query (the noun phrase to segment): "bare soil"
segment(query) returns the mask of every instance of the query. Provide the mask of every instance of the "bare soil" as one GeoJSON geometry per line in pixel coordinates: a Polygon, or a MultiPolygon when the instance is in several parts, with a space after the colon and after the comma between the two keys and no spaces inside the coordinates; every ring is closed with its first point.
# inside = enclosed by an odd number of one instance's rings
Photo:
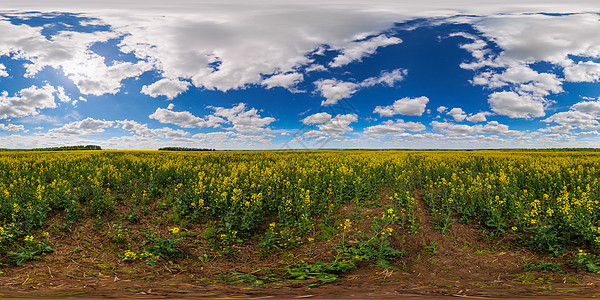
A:
{"type": "MultiPolygon", "coordinates": [[[[418,296],[511,297],[535,296],[542,297],[600,297],[600,275],[576,269],[567,257],[573,257],[574,253],[567,253],[562,259],[534,252],[522,246],[516,246],[514,238],[489,239],[474,225],[454,222],[445,234],[433,227],[432,220],[421,197],[421,191],[415,191],[419,206],[420,230],[412,235],[406,230],[398,230],[393,236],[393,247],[404,250],[405,255],[392,261],[391,267],[383,269],[364,262],[356,269],[343,273],[335,282],[313,287],[317,279],[289,281],[266,280],[262,282],[226,283],[232,271],[247,273],[259,277],[269,275],[284,276],[284,266],[309,261],[328,261],[335,253],[334,242],[319,239],[315,232],[308,235],[315,241],[287,249],[279,249],[268,255],[259,255],[258,241],[234,246],[238,253],[230,255],[217,255],[221,249],[217,249],[200,235],[206,227],[188,224],[182,232],[184,238],[179,245],[187,257],[170,262],[161,260],[158,267],[148,265],[141,261],[123,261],[121,256],[126,249],[139,247],[145,230],[157,231],[175,225],[153,222],[152,214],[137,224],[125,224],[131,234],[129,245],[117,245],[109,240],[111,222],[104,222],[101,229],[91,219],[70,231],[50,233],[50,241],[55,251],[36,261],[30,261],[20,266],[3,267],[0,276],[0,297],[72,297],[149,298],[219,298],[226,297],[249,298],[301,298],[306,297],[329,298],[388,298],[418,296]],[[524,264],[541,262],[563,263],[565,272],[523,271],[524,264]],[[205,254],[212,258],[204,263],[199,258],[205,254]]],[[[351,204],[344,208],[345,212],[359,211],[368,218],[382,214],[380,208],[357,207],[351,204]]],[[[356,229],[368,230],[367,222],[358,221],[353,224],[356,229]]],[[[381,201],[385,202],[388,196],[385,190],[381,195],[381,201]]]]}

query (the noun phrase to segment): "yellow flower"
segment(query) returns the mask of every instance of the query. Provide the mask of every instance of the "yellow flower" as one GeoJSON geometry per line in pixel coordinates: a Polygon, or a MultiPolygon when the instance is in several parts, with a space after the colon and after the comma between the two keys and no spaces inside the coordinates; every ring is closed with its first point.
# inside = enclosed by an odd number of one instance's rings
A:
{"type": "Polygon", "coordinates": [[[178,233],[180,230],[180,228],[176,227],[172,227],[174,228],[170,228],[169,231],[174,234],[178,233]]]}
{"type": "Polygon", "coordinates": [[[28,242],[32,242],[34,238],[33,236],[29,235],[27,235],[24,239],[24,241],[28,242]]]}
{"type": "Polygon", "coordinates": [[[512,226],[511,228],[513,231],[517,231],[518,228],[516,226],[512,226]]]}

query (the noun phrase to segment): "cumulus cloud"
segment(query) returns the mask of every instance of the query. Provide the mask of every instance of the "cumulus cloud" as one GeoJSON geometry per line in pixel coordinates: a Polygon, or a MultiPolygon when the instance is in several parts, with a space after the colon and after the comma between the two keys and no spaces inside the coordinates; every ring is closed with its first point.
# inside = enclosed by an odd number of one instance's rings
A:
{"type": "Polygon", "coordinates": [[[277,119],[270,117],[262,117],[258,114],[258,110],[254,108],[247,109],[246,104],[240,102],[238,105],[230,109],[221,107],[213,107],[215,116],[225,118],[227,122],[233,125],[233,130],[244,133],[257,133],[269,130],[266,127],[277,119]]]}
{"type": "Polygon", "coordinates": [[[575,110],[569,110],[571,111],[561,112],[557,113],[541,121],[548,123],[552,122],[557,123],[561,125],[575,125],[573,126],[582,125],[599,125],[599,123],[594,115],[579,111],[575,110]]]}
{"type": "Polygon", "coordinates": [[[526,94],[524,95],[520,95],[512,91],[510,92],[495,92],[489,96],[488,101],[493,112],[498,113],[496,114],[507,116],[511,118],[535,118],[545,116],[544,107],[543,103],[526,94]]]}
{"type": "Polygon", "coordinates": [[[412,116],[421,116],[425,111],[426,105],[429,101],[428,97],[423,96],[416,98],[410,98],[408,97],[397,100],[390,106],[377,106],[373,112],[373,113],[377,113],[381,116],[390,117],[398,114],[412,116]]]}
{"type": "Polygon", "coordinates": [[[586,113],[590,114],[594,116],[600,116],[600,101],[583,101],[575,104],[571,107],[571,109],[577,111],[586,113]]]}
{"type": "Polygon", "coordinates": [[[195,116],[191,113],[187,111],[182,111],[178,112],[167,109],[157,108],[155,112],[148,117],[151,119],[155,119],[161,123],[168,124],[173,124],[182,127],[186,128],[201,127],[218,127],[220,123],[226,122],[223,118],[214,116],[210,116],[207,118],[200,118],[195,116]]]}
{"type": "Polygon", "coordinates": [[[464,124],[457,124],[449,122],[444,122],[432,121],[430,124],[434,130],[440,131],[450,136],[454,137],[461,136],[465,136],[473,134],[491,134],[511,137],[515,137],[523,135],[523,133],[519,131],[514,130],[510,130],[508,125],[502,124],[496,121],[491,121],[484,125],[477,125],[471,126],[464,124]]]}
{"type": "Polygon", "coordinates": [[[559,93],[563,91],[562,87],[562,83],[555,74],[547,73],[540,73],[533,70],[530,67],[522,65],[510,66],[504,72],[500,73],[485,72],[480,74],[473,79],[473,83],[486,86],[492,88],[496,88],[510,86],[515,86],[516,91],[529,93],[535,96],[546,96],[552,93],[559,93]]]}
{"type": "Polygon", "coordinates": [[[8,77],[9,75],[7,71],[6,72],[6,67],[5,65],[0,63],[0,77],[8,77]]]}
{"type": "Polygon", "coordinates": [[[68,102],[66,103],[72,102],[72,99],[68,96],[67,96],[65,92],[64,87],[60,86],[56,88],[56,95],[58,99],[62,102],[68,102]]]}
{"type": "Polygon", "coordinates": [[[269,130],[266,126],[275,121],[275,118],[269,117],[264,117],[260,116],[255,108],[247,109],[246,103],[240,103],[232,108],[216,107],[207,107],[215,112],[203,118],[198,117],[187,111],[182,111],[178,112],[167,109],[158,108],[149,118],[159,121],[160,123],[171,124],[186,128],[203,127],[218,127],[227,124],[234,126],[227,128],[242,133],[259,133],[269,130]]]}
{"type": "MultiPolygon", "coordinates": [[[[334,117],[323,123],[312,123],[318,120],[308,121],[312,124],[319,124],[315,126],[319,129],[317,130],[311,130],[303,133],[302,137],[306,139],[315,139],[318,141],[323,141],[328,140],[334,138],[339,138],[344,134],[354,131],[350,124],[358,121],[358,116],[355,114],[339,114],[334,117]]],[[[320,117],[321,119],[325,119],[325,117],[320,117]]]]}
{"type": "Polygon", "coordinates": [[[600,78],[600,64],[590,61],[580,62],[571,66],[565,68],[564,71],[565,80],[571,82],[597,82],[600,78]]]}
{"type": "Polygon", "coordinates": [[[447,114],[453,117],[455,121],[460,122],[462,122],[467,116],[465,112],[460,108],[452,108],[447,114]]]}
{"type": "Polygon", "coordinates": [[[478,133],[487,134],[496,134],[504,136],[509,136],[513,137],[522,135],[523,133],[519,131],[514,130],[510,130],[508,125],[502,124],[496,121],[491,121],[484,125],[477,125],[473,126],[474,131],[478,133]]]}
{"type": "Polygon", "coordinates": [[[406,131],[416,132],[425,130],[427,128],[422,123],[416,122],[406,122],[401,119],[394,121],[390,120],[386,121],[379,125],[371,126],[364,129],[364,134],[383,135],[392,135],[405,132],[406,131]]]}
{"type": "Polygon", "coordinates": [[[341,99],[350,98],[351,96],[362,88],[368,88],[379,84],[393,87],[396,83],[401,81],[405,78],[407,71],[403,69],[397,69],[390,71],[382,71],[379,76],[368,78],[358,83],[341,81],[334,79],[322,79],[315,82],[316,89],[322,97],[327,98],[320,104],[324,106],[337,104],[341,99]]]}
{"type": "Polygon", "coordinates": [[[76,121],[65,125],[59,128],[56,128],[49,130],[49,133],[55,135],[84,135],[88,134],[104,132],[104,128],[108,128],[113,126],[114,122],[112,121],[98,120],[89,117],[81,121],[76,121]]]}
{"type": "Polygon", "coordinates": [[[383,71],[379,76],[375,77],[371,77],[366,79],[360,83],[361,87],[371,87],[380,84],[386,85],[392,87],[398,82],[402,81],[407,74],[407,70],[403,69],[396,69],[390,72],[383,71]]]}
{"type": "Polygon", "coordinates": [[[333,61],[328,65],[331,67],[340,67],[348,64],[354,61],[361,61],[362,58],[368,55],[374,54],[378,48],[401,43],[402,41],[401,39],[394,37],[389,37],[385,35],[380,35],[366,40],[353,42],[341,49],[339,49],[341,54],[335,57],[333,61]]]}
{"type": "Polygon", "coordinates": [[[133,132],[138,135],[149,138],[156,137],[160,137],[168,139],[176,139],[185,137],[189,135],[189,133],[179,129],[175,130],[167,127],[155,129],[149,129],[147,124],[141,124],[135,121],[125,120],[121,121],[115,121],[120,124],[122,129],[133,132]]]}
{"type": "Polygon", "coordinates": [[[458,124],[447,122],[443,122],[433,121],[429,124],[433,127],[434,130],[440,131],[452,136],[461,135],[466,135],[471,133],[474,131],[472,127],[468,125],[458,124]]]}
{"type": "Polygon", "coordinates": [[[479,122],[483,122],[487,121],[487,120],[486,116],[491,114],[488,112],[479,112],[479,113],[471,115],[470,115],[467,117],[466,118],[467,121],[475,123],[479,122]]]}
{"type": "Polygon", "coordinates": [[[279,74],[271,76],[267,78],[262,81],[262,85],[266,86],[269,89],[276,87],[282,87],[287,89],[291,89],[299,83],[303,81],[304,77],[301,73],[293,72],[291,73],[279,74]]]}
{"type": "Polygon", "coordinates": [[[48,84],[44,85],[46,86],[40,87],[33,86],[21,90],[11,97],[10,97],[6,91],[0,95],[0,119],[5,119],[11,117],[22,117],[30,115],[35,115],[39,113],[39,110],[47,108],[56,108],[54,93],[56,92],[56,89],[48,84]]]}
{"type": "Polygon", "coordinates": [[[440,106],[436,109],[438,113],[442,113],[446,111],[448,108],[444,106],[440,106]]]}
{"type": "Polygon", "coordinates": [[[189,82],[176,79],[163,78],[155,82],[150,85],[144,85],[141,90],[141,93],[149,96],[155,98],[159,96],[166,96],[169,101],[176,97],[180,94],[188,90],[190,84],[189,82]]]}
{"type": "Polygon", "coordinates": [[[474,26],[486,37],[498,45],[503,51],[497,59],[498,61],[508,65],[519,64],[523,62],[528,63],[543,61],[563,66],[569,66],[572,62],[568,55],[588,57],[600,57],[600,37],[590,36],[586,33],[600,31],[597,14],[590,13],[586,14],[549,15],[545,14],[501,14],[474,19],[474,26]]]}
{"type": "Polygon", "coordinates": [[[331,115],[325,112],[321,112],[308,116],[300,121],[304,124],[308,125],[321,124],[326,123],[330,121],[332,117],[331,115]]]}
{"type": "Polygon", "coordinates": [[[316,88],[320,93],[322,97],[326,98],[326,100],[322,101],[321,105],[333,105],[340,101],[339,100],[351,97],[354,93],[358,91],[360,86],[356,83],[340,81],[333,79],[326,79],[322,80],[315,81],[316,88]]]}
{"type": "Polygon", "coordinates": [[[24,125],[8,124],[9,125],[1,124],[0,125],[0,130],[16,132],[17,131],[25,131],[25,129],[24,125]]]}
{"type": "Polygon", "coordinates": [[[121,33],[110,31],[82,32],[68,31],[59,32],[48,39],[42,34],[40,27],[32,27],[25,25],[13,25],[8,21],[0,20],[0,35],[2,39],[0,43],[0,55],[10,55],[14,58],[28,61],[24,66],[26,70],[26,77],[32,77],[46,67],[51,67],[57,70],[61,70],[68,78],[72,80],[82,93],[94,95],[113,94],[119,91],[123,79],[137,76],[152,68],[152,65],[142,61],[136,63],[126,62],[115,62],[109,66],[105,62],[105,58],[91,51],[90,48],[93,44],[100,43],[119,37],[121,33]]]}

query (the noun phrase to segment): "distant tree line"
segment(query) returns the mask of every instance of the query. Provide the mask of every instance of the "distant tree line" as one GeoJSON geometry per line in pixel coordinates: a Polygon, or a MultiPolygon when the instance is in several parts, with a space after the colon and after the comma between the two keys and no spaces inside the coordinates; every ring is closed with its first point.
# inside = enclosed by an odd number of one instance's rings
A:
{"type": "Polygon", "coordinates": [[[102,150],[101,146],[95,145],[79,145],[77,146],[72,146],[50,147],[41,148],[23,149],[12,149],[0,148],[0,151],[63,151],[84,150],[102,150]]]}
{"type": "Polygon", "coordinates": [[[203,148],[197,148],[179,147],[163,147],[158,149],[160,151],[215,151],[215,149],[203,148]]]}

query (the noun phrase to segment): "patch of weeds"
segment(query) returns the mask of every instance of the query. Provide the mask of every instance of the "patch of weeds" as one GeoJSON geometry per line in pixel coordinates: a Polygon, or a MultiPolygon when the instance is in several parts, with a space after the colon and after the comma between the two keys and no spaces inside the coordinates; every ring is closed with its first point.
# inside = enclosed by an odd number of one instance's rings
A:
{"type": "Polygon", "coordinates": [[[203,263],[203,264],[208,262],[212,259],[212,255],[205,253],[204,254],[198,257],[198,260],[203,263]]]}
{"type": "Polygon", "coordinates": [[[265,233],[261,238],[260,246],[266,249],[265,253],[268,254],[274,249],[287,248],[291,248],[296,246],[300,244],[300,237],[296,236],[292,231],[286,228],[279,230],[276,227],[276,223],[270,223],[269,227],[265,233]]]}
{"type": "Polygon", "coordinates": [[[356,268],[355,261],[351,259],[347,260],[339,260],[335,260],[327,263],[321,262],[316,262],[309,264],[304,262],[304,265],[296,267],[287,267],[286,270],[288,279],[296,280],[317,279],[320,281],[308,286],[317,286],[332,282],[338,279],[340,274],[349,270],[356,268]]]}
{"type": "Polygon", "coordinates": [[[138,223],[141,219],[139,210],[135,208],[130,208],[130,210],[128,214],[126,215],[125,219],[131,223],[138,223]]]}
{"type": "Polygon", "coordinates": [[[543,226],[536,230],[535,234],[530,240],[526,242],[532,249],[544,251],[552,253],[557,257],[563,254],[563,249],[562,244],[564,244],[564,241],[553,228],[550,224],[546,226],[543,226]]]}
{"type": "Polygon", "coordinates": [[[277,281],[281,281],[282,279],[277,277],[273,275],[269,275],[259,276],[252,274],[234,271],[232,271],[227,275],[219,276],[224,280],[223,283],[234,284],[245,284],[257,286],[264,285],[265,283],[269,283],[277,281]]]}
{"type": "Polygon", "coordinates": [[[600,258],[599,258],[595,255],[588,253],[583,250],[579,250],[576,258],[575,259],[577,264],[579,268],[586,268],[590,272],[596,273],[600,273],[600,258]]]}
{"type": "Polygon", "coordinates": [[[432,221],[434,228],[440,230],[442,234],[446,234],[451,230],[449,229],[453,222],[457,221],[456,220],[451,218],[446,215],[440,214],[436,214],[433,220],[432,221]]]}
{"type": "Polygon", "coordinates": [[[112,230],[109,235],[110,239],[116,244],[121,244],[125,243],[129,236],[129,231],[125,228],[123,227],[122,222],[117,222],[112,224],[112,230]]]}
{"type": "Polygon", "coordinates": [[[526,264],[523,268],[524,271],[535,271],[535,270],[543,272],[558,272],[563,273],[563,266],[564,265],[560,264],[549,263],[542,261],[536,264],[526,264]]]}
{"type": "Polygon", "coordinates": [[[537,277],[536,275],[529,271],[526,272],[518,275],[513,281],[525,284],[548,284],[554,282],[554,278],[552,277],[537,277]]]}
{"type": "Polygon", "coordinates": [[[574,276],[567,275],[563,277],[562,282],[566,284],[578,284],[580,283],[580,279],[581,278],[574,276]]]}
{"type": "Polygon", "coordinates": [[[19,246],[19,249],[16,251],[8,251],[7,253],[11,258],[11,259],[16,265],[20,265],[25,262],[31,260],[35,260],[40,259],[42,255],[53,252],[55,251],[45,243],[48,241],[35,241],[33,236],[29,235],[25,237],[25,246],[19,246]]]}
{"type": "Polygon", "coordinates": [[[437,242],[433,241],[431,241],[430,245],[427,245],[424,240],[423,243],[423,249],[428,253],[432,254],[436,254],[437,252],[437,242]]]}
{"type": "Polygon", "coordinates": [[[169,234],[167,238],[156,237],[152,232],[146,232],[146,239],[148,240],[141,242],[145,247],[143,251],[139,253],[129,250],[125,251],[123,255],[123,261],[132,261],[138,259],[145,260],[146,263],[153,266],[156,266],[160,258],[170,261],[174,258],[183,256],[183,253],[175,245],[182,239],[175,236],[179,233],[180,229],[176,227],[169,229],[169,234]]]}

